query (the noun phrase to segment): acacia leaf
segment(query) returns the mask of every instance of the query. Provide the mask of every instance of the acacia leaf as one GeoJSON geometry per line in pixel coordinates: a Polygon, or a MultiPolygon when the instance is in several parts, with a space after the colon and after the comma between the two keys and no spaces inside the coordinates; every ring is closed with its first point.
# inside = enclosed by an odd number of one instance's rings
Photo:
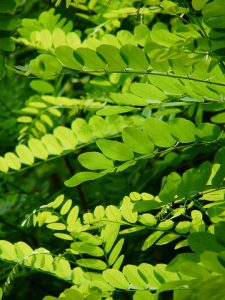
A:
{"type": "Polygon", "coordinates": [[[101,139],[96,142],[96,143],[98,147],[103,153],[106,156],[114,160],[123,161],[125,161],[130,160],[134,158],[134,155],[130,148],[126,145],[120,142],[116,141],[112,141],[104,139],[101,139]]]}

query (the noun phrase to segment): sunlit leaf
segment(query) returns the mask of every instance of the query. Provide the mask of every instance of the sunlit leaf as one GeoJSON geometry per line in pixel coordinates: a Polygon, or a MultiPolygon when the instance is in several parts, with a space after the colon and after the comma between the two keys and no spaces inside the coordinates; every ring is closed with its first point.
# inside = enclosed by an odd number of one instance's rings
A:
{"type": "Polygon", "coordinates": [[[81,164],[81,165],[90,170],[106,169],[110,169],[114,167],[113,161],[112,161],[108,159],[102,154],[98,152],[87,152],[80,155],[79,155],[78,159],[81,164]]]}
{"type": "Polygon", "coordinates": [[[114,160],[124,161],[133,159],[134,156],[133,153],[128,146],[120,142],[107,140],[103,139],[101,139],[96,142],[96,143],[99,148],[103,153],[105,155],[110,158],[114,160]]]}
{"type": "Polygon", "coordinates": [[[106,281],[114,287],[120,289],[128,290],[127,289],[129,288],[129,284],[122,272],[119,271],[114,269],[108,269],[103,272],[103,276],[106,281]]]}

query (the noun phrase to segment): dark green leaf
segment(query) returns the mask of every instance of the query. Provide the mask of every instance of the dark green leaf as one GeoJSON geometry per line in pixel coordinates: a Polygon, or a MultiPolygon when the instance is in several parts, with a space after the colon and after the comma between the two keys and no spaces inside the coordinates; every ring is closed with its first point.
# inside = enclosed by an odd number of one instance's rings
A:
{"type": "Polygon", "coordinates": [[[190,234],[188,238],[188,242],[190,247],[195,253],[200,254],[204,253],[206,251],[220,252],[224,250],[225,250],[225,248],[217,242],[215,236],[209,233],[205,232],[196,232],[191,234],[190,234]]]}

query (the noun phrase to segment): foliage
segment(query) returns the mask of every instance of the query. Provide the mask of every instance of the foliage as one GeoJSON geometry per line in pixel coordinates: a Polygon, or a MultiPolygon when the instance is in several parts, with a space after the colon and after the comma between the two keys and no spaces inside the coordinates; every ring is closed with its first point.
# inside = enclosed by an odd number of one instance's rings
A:
{"type": "Polygon", "coordinates": [[[225,203],[225,137],[224,133],[225,115],[225,97],[225,46],[224,42],[225,16],[223,0],[160,0],[104,1],[100,0],[58,1],[3,1],[0,5],[0,87],[0,108],[2,146],[0,156],[0,266],[0,299],[25,299],[29,297],[46,300],[61,299],[107,299],[159,300],[165,298],[177,300],[225,300],[225,237],[225,203]]]}

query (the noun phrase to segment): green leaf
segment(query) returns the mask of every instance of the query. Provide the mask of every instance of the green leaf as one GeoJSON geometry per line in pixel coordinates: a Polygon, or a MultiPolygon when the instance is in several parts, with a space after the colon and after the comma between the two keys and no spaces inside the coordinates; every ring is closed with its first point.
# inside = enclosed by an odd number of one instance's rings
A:
{"type": "Polygon", "coordinates": [[[74,149],[78,143],[76,138],[72,130],[66,127],[62,126],[58,126],[54,131],[54,136],[60,141],[62,145],[65,150],[70,149],[74,149]]]}
{"type": "Polygon", "coordinates": [[[167,95],[161,90],[155,86],[151,84],[141,83],[132,83],[130,87],[131,92],[136,95],[143,98],[144,99],[149,103],[155,102],[157,103],[166,99],[167,99],[167,95]]]}
{"type": "Polygon", "coordinates": [[[108,269],[103,272],[103,277],[105,280],[107,282],[115,288],[124,290],[128,290],[129,288],[129,284],[122,272],[119,271],[114,269],[108,269]]]}
{"type": "Polygon", "coordinates": [[[136,223],[137,221],[138,216],[138,212],[135,210],[134,205],[130,200],[128,197],[124,197],[123,202],[121,206],[121,212],[123,217],[127,222],[132,223],[136,223]]]}
{"type": "Polygon", "coordinates": [[[0,157],[0,170],[5,173],[7,173],[9,169],[8,165],[6,161],[3,157],[0,157]]]}
{"type": "Polygon", "coordinates": [[[118,270],[119,270],[122,264],[125,257],[124,255],[120,255],[113,265],[113,267],[111,268],[118,270]]]}
{"type": "Polygon", "coordinates": [[[138,162],[134,160],[130,160],[132,161],[128,161],[116,167],[116,172],[121,172],[134,165],[138,162]]]}
{"type": "Polygon", "coordinates": [[[169,233],[165,235],[158,241],[157,241],[156,245],[165,245],[175,240],[181,236],[175,233],[169,233]]]}
{"type": "Polygon", "coordinates": [[[117,93],[112,93],[111,92],[110,97],[116,104],[121,105],[139,106],[147,106],[147,101],[142,98],[131,93],[125,93],[121,94],[117,93]]]}
{"type": "Polygon", "coordinates": [[[211,120],[211,122],[219,124],[224,124],[225,122],[225,112],[222,112],[217,114],[213,116],[212,116],[210,120],[211,120]]]}
{"type": "Polygon", "coordinates": [[[41,80],[32,80],[30,83],[30,87],[34,90],[42,94],[50,94],[54,92],[54,87],[48,82],[41,80]]]}
{"type": "Polygon", "coordinates": [[[147,154],[151,153],[154,149],[154,145],[152,142],[144,132],[136,128],[130,127],[128,127],[123,130],[122,135],[123,142],[129,146],[134,152],[141,154],[147,154]]]}
{"type": "Polygon", "coordinates": [[[195,194],[196,194],[204,189],[204,188],[207,183],[211,173],[211,165],[210,163],[206,161],[207,162],[202,163],[198,169],[190,169],[183,174],[181,181],[178,187],[177,194],[181,197],[189,196],[195,194]]]}
{"type": "Polygon", "coordinates": [[[192,0],[192,6],[196,11],[197,9],[197,11],[202,9],[204,6],[209,0],[192,0]]]}
{"type": "Polygon", "coordinates": [[[161,285],[159,281],[156,276],[154,268],[152,265],[145,263],[141,263],[138,267],[139,272],[142,276],[143,279],[148,282],[149,287],[153,290],[157,290],[160,285],[161,285]]]}
{"type": "Polygon", "coordinates": [[[156,29],[154,28],[151,32],[151,38],[153,42],[161,46],[168,47],[174,47],[183,41],[184,41],[184,39],[174,33],[169,32],[168,30],[162,29],[156,29]]]}
{"type": "Polygon", "coordinates": [[[171,229],[174,225],[174,222],[171,220],[164,220],[166,221],[162,221],[158,224],[157,229],[160,230],[166,231],[171,229]]]}
{"type": "Polygon", "coordinates": [[[53,202],[48,204],[47,206],[52,207],[54,209],[58,208],[62,203],[64,199],[64,195],[62,194],[58,196],[53,202]]]}
{"type": "Polygon", "coordinates": [[[78,207],[77,205],[73,207],[70,211],[67,217],[67,224],[70,225],[72,223],[76,222],[77,219],[79,214],[79,205],[78,207]]]}
{"type": "Polygon", "coordinates": [[[179,185],[181,181],[181,178],[179,174],[175,172],[173,172],[167,176],[166,179],[165,184],[161,190],[159,194],[159,197],[162,202],[166,204],[167,203],[173,202],[175,199],[177,194],[177,190],[179,185]]]}
{"type": "Polygon", "coordinates": [[[184,234],[188,233],[190,231],[191,223],[190,221],[182,221],[178,222],[178,223],[175,228],[175,230],[177,233],[184,234]]]}
{"type": "Polygon", "coordinates": [[[80,300],[84,300],[84,298],[82,294],[78,291],[73,288],[75,287],[72,287],[72,288],[64,290],[63,293],[66,297],[67,298],[63,298],[61,299],[71,300],[75,300],[73,299],[80,300]]]}
{"type": "Polygon", "coordinates": [[[104,70],[106,66],[106,63],[102,60],[100,58],[96,53],[94,50],[87,48],[80,48],[76,50],[75,51],[75,55],[78,55],[83,61],[85,68],[87,68],[87,70],[97,70],[97,71],[101,70],[105,71],[104,70]]]}
{"type": "Polygon", "coordinates": [[[23,123],[31,123],[33,119],[31,118],[33,117],[25,116],[20,116],[22,117],[18,117],[17,120],[18,122],[23,123]]]}
{"type": "Polygon", "coordinates": [[[213,272],[215,272],[224,276],[225,276],[224,262],[222,265],[221,257],[219,260],[219,258],[220,254],[217,253],[213,251],[204,251],[201,255],[201,263],[204,267],[213,272]]]}
{"type": "Polygon", "coordinates": [[[149,226],[153,226],[157,224],[157,220],[152,214],[148,213],[140,215],[139,214],[138,221],[144,225],[149,226]]]}
{"type": "Polygon", "coordinates": [[[42,136],[41,140],[43,144],[46,148],[49,154],[52,155],[59,155],[63,152],[63,148],[59,141],[58,140],[54,135],[50,134],[44,134],[46,135],[42,136]]]}
{"type": "Polygon", "coordinates": [[[70,199],[68,199],[61,208],[60,213],[60,215],[64,215],[68,213],[72,205],[72,200],[70,199]]]}
{"type": "Polygon", "coordinates": [[[150,30],[147,25],[143,24],[138,24],[140,25],[135,26],[134,31],[134,35],[136,39],[141,46],[145,46],[146,41],[146,37],[148,37],[150,32],[150,30]]]}
{"type": "Polygon", "coordinates": [[[103,59],[107,64],[107,65],[106,69],[109,71],[123,71],[126,67],[127,66],[126,64],[121,57],[119,49],[113,46],[109,45],[102,45],[97,48],[97,52],[103,59]]]}
{"type": "Polygon", "coordinates": [[[51,224],[47,224],[47,228],[54,230],[65,230],[66,229],[66,225],[63,223],[49,223],[51,224]]]}
{"type": "Polygon", "coordinates": [[[79,253],[85,253],[91,256],[99,257],[104,256],[104,251],[99,247],[95,245],[83,242],[75,242],[71,244],[71,248],[79,253]]]}
{"type": "Polygon", "coordinates": [[[28,257],[26,258],[27,260],[30,255],[30,259],[33,253],[33,249],[30,246],[23,242],[18,242],[14,244],[17,257],[21,260],[24,260],[25,257],[28,257]]]}
{"type": "Polygon", "coordinates": [[[30,150],[27,146],[21,144],[16,147],[16,152],[22,163],[29,165],[32,165],[34,162],[34,156],[30,150]]]}
{"type": "Polygon", "coordinates": [[[127,265],[123,267],[123,273],[128,281],[132,286],[135,289],[145,289],[147,287],[147,283],[143,280],[138,270],[138,267],[133,265],[127,265]]]}
{"type": "Polygon", "coordinates": [[[86,168],[90,170],[109,169],[113,168],[114,166],[113,161],[105,157],[102,153],[96,152],[85,152],[87,153],[83,153],[77,157],[81,165],[86,168]]]}
{"type": "Polygon", "coordinates": [[[154,295],[152,295],[150,291],[136,291],[133,297],[133,300],[142,300],[144,299],[153,300],[155,299],[154,295]]]}
{"type": "Polygon", "coordinates": [[[120,239],[111,251],[110,256],[109,254],[108,263],[110,267],[117,259],[120,254],[121,251],[124,243],[124,239],[120,239]]]}
{"type": "Polygon", "coordinates": [[[90,127],[84,119],[80,118],[76,118],[75,121],[72,122],[72,126],[71,127],[73,132],[76,136],[79,142],[82,143],[88,143],[92,141],[92,132],[90,127]]]}
{"type": "Polygon", "coordinates": [[[100,260],[94,259],[80,259],[76,260],[76,262],[78,265],[83,267],[86,268],[97,270],[101,270],[101,271],[106,269],[107,267],[106,263],[100,260]]]}
{"type": "Polygon", "coordinates": [[[106,253],[109,253],[111,250],[117,238],[119,233],[120,225],[116,223],[108,223],[104,228],[101,233],[101,237],[104,243],[105,243],[105,247],[104,248],[106,253]]]}
{"type": "Polygon", "coordinates": [[[40,55],[35,58],[36,59],[31,60],[29,66],[32,73],[38,77],[48,79],[48,80],[53,79],[60,74],[62,70],[62,66],[61,65],[54,56],[47,54],[40,54],[40,55]]]}
{"type": "Polygon", "coordinates": [[[3,296],[3,292],[1,288],[0,289],[0,300],[1,300],[3,296]]]}
{"type": "Polygon", "coordinates": [[[150,248],[164,233],[163,231],[156,231],[154,232],[145,240],[143,245],[141,249],[143,251],[144,251],[150,248]]]}
{"type": "Polygon", "coordinates": [[[177,189],[181,181],[180,175],[175,172],[173,172],[167,176],[166,179],[165,185],[164,185],[159,194],[159,197],[162,202],[166,204],[167,203],[173,202],[176,198],[177,193],[177,189]]]}
{"type": "Polygon", "coordinates": [[[188,281],[183,280],[179,280],[179,281],[166,282],[161,285],[158,291],[160,293],[167,291],[178,290],[182,289],[183,290],[187,289],[188,288],[188,284],[190,284],[190,281],[186,280],[188,281]]]}
{"type": "Polygon", "coordinates": [[[172,135],[180,142],[183,143],[190,143],[195,141],[195,126],[191,121],[181,118],[177,118],[173,120],[172,119],[169,124],[172,135]]]}
{"type": "Polygon", "coordinates": [[[109,220],[114,221],[120,223],[121,221],[121,213],[119,209],[116,206],[110,205],[106,207],[105,212],[106,216],[108,219],[109,220]]]}
{"type": "Polygon", "coordinates": [[[106,172],[102,172],[98,173],[92,172],[79,172],[63,183],[68,187],[74,187],[86,181],[94,180],[100,178],[108,173],[106,172]]]}
{"type": "Polygon", "coordinates": [[[103,139],[101,139],[96,142],[96,143],[98,147],[103,153],[106,156],[114,160],[123,161],[125,161],[130,160],[134,158],[134,154],[133,153],[128,146],[120,142],[107,140],[103,139]]]}
{"type": "Polygon", "coordinates": [[[176,257],[171,260],[166,268],[166,270],[170,271],[171,272],[177,272],[182,264],[185,263],[193,263],[197,265],[197,264],[200,260],[199,256],[197,254],[191,253],[181,253],[176,256],[176,257]]]}
{"type": "Polygon", "coordinates": [[[190,247],[195,253],[200,254],[204,253],[206,251],[220,252],[225,250],[225,248],[217,242],[215,237],[213,234],[205,232],[194,232],[188,236],[188,242],[190,247]]]}
{"type": "Polygon", "coordinates": [[[14,170],[19,170],[21,167],[21,163],[19,158],[12,152],[7,152],[4,157],[7,164],[9,168],[13,169],[14,170]]]}
{"type": "Polygon", "coordinates": [[[215,140],[220,136],[221,132],[221,131],[220,127],[214,124],[208,123],[201,123],[196,130],[196,137],[198,141],[203,141],[210,142],[215,140]]]}
{"type": "Polygon", "coordinates": [[[77,233],[76,235],[73,231],[73,235],[80,240],[84,242],[85,242],[95,245],[100,245],[102,244],[102,240],[97,236],[95,236],[89,233],[85,232],[77,233]]]}
{"type": "Polygon", "coordinates": [[[135,108],[127,106],[108,106],[104,107],[104,108],[97,111],[96,114],[102,116],[107,116],[120,114],[129,112],[135,110],[135,108]]]}
{"type": "Polygon", "coordinates": [[[131,45],[127,44],[127,45],[122,46],[120,50],[121,54],[129,69],[132,69],[140,71],[144,71],[148,69],[149,65],[148,59],[147,58],[144,52],[139,48],[133,45],[131,45]]]}
{"type": "Polygon", "coordinates": [[[67,234],[63,233],[54,233],[54,236],[61,239],[65,240],[69,240],[69,241],[73,240],[73,237],[67,234]]]}
{"type": "Polygon", "coordinates": [[[176,142],[176,141],[172,136],[170,132],[170,128],[168,124],[160,120],[153,118],[149,118],[144,122],[143,126],[146,133],[150,138],[156,146],[162,147],[165,148],[173,146],[176,142]]]}
{"type": "Polygon", "coordinates": [[[61,63],[66,67],[72,69],[78,70],[82,70],[83,67],[81,63],[77,61],[74,55],[74,51],[71,47],[65,46],[60,46],[55,49],[55,52],[56,56],[61,63]]]}
{"type": "Polygon", "coordinates": [[[36,158],[39,158],[44,160],[48,158],[48,154],[47,150],[44,145],[40,140],[33,138],[32,138],[28,141],[28,145],[31,151],[36,158]]]}
{"type": "Polygon", "coordinates": [[[71,276],[71,268],[69,262],[65,258],[61,257],[56,257],[53,262],[54,272],[56,275],[57,276],[67,280],[70,280],[71,276]]]}
{"type": "Polygon", "coordinates": [[[16,261],[17,259],[17,257],[14,245],[9,242],[4,240],[0,240],[0,258],[3,259],[11,261],[16,261]]]}

